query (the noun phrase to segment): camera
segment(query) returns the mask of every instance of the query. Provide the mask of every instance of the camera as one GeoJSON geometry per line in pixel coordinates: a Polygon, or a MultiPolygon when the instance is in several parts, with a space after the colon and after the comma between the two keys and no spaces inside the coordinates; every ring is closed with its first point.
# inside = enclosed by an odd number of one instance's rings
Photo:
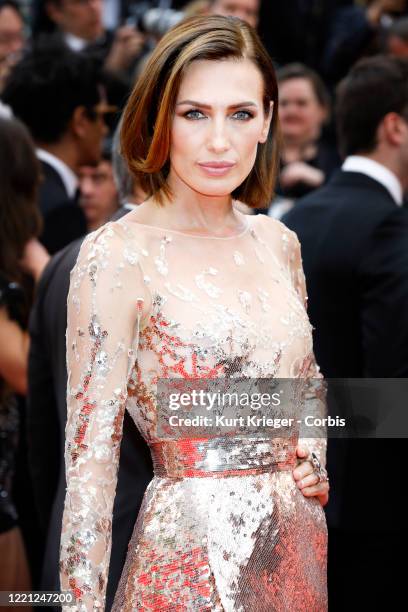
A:
{"type": "Polygon", "coordinates": [[[134,3],[130,8],[130,16],[126,23],[131,25],[141,32],[160,38],[169,30],[180,22],[184,17],[184,13],[165,6],[163,2],[156,3],[149,1],[134,3]]]}

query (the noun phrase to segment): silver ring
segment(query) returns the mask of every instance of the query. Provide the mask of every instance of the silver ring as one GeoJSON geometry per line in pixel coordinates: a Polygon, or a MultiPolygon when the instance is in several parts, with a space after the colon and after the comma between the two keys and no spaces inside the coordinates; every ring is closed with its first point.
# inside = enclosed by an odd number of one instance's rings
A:
{"type": "Polygon", "coordinates": [[[308,459],[312,464],[313,468],[313,472],[317,475],[319,483],[328,481],[328,475],[327,471],[321,464],[317,456],[314,452],[311,452],[311,453],[308,459]]]}

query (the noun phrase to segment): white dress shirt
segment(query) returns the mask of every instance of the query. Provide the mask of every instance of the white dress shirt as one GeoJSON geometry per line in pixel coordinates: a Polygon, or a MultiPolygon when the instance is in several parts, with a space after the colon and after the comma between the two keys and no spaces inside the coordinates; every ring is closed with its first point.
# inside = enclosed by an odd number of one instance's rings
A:
{"type": "Polygon", "coordinates": [[[63,161],[54,155],[43,149],[37,147],[36,152],[37,158],[42,161],[49,164],[59,175],[64,185],[66,191],[69,198],[74,198],[79,183],[76,175],[63,161]]]}
{"type": "Polygon", "coordinates": [[[342,166],[343,171],[359,172],[375,180],[384,186],[390,194],[398,206],[403,206],[403,191],[401,183],[395,174],[383,165],[367,157],[358,155],[353,155],[346,158],[342,166]]]}
{"type": "Polygon", "coordinates": [[[69,33],[65,33],[64,36],[65,42],[70,49],[75,52],[80,52],[84,50],[89,43],[85,40],[78,37],[74,35],[69,33]]]}

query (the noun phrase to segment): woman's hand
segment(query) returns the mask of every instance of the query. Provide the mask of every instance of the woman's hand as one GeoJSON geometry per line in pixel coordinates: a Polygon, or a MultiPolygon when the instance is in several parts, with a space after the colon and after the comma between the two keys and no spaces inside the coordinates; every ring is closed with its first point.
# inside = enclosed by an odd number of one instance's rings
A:
{"type": "Polygon", "coordinates": [[[308,457],[309,453],[308,449],[302,446],[298,446],[296,450],[297,457],[304,460],[293,471],[293,475],[297,485],[300,490],[305,497],[311,497],[316,496],[323,507],[327,504],[329,497],[329,482],[325,481],[319,482],[317,476],[314,471],[312,463],[305,459],[308,457]]]}
{"type": "Polygon", "coordinates": [[[0,375],[13,390],[22,395],[26,395],[28,383],[27,380],[27,373],[29,346],[29,336],[27,332],[22,330],[17,322],[11,319],[5,307],[3,305],[0,309],[0,375]]]}

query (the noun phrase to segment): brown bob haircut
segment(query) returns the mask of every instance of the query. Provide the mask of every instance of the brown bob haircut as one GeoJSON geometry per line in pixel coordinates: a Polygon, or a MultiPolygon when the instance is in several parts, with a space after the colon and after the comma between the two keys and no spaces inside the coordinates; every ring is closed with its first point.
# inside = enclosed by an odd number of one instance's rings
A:
{"type": "Polygon", "coordinates": [[[121,152],[135,178],[140,184],[143,190],[163,205],[165,197],[170,198],[171,194],[167,181],[170,166],[169,159],[172,120],[176,101],[183,75],[191,63],[198,60],[216,60],[232,59],[236,60],[249,59],[254,63],[262,75],[264,84],[264,112],[268,115],[271,101],[274,105],[271,125],[267,141],[259,144],[255,164],[245,181],[233,192],[232,196],[252,207],[268,206],[272,198],[278,166],[279,139],[278,134],[278,91],[274,67],[256,32],[248,25],[237,18],[217,16],[201,16],[184,20],[161,39],[136,83],[124,111],[121,133],[121,152]]]}

